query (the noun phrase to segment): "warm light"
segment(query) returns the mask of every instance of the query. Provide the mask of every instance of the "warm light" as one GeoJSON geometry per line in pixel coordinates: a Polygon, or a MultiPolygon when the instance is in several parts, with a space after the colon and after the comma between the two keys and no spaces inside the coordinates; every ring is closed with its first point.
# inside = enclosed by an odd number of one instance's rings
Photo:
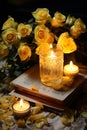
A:
{"type": "Polygon", "coordinates": [[[70,63],[64,66],[64,74],[68,76],[74,76],[78,74],[79,70],[78,66],[76,64],[75,66],[71,60],[70,63]]]}
{"type": "Polygon", "coordinates": [[[53,45],[51,43],[50,46],[50,50],[51,48],[50,53],[48,57],[53,58],[55,58],[55,53],[53,49],[53,45]]]}
{"type": "Polygon", "coordinates": [[[22,99],[19,101],[18,101],[14,104],[13,105],[13,110],[16,115],[21,115],[19,116],[24,115],[29,112],[30,106],[29,102],[26,101],[22,99]]]}
{"type": "Polygon", "coordinates": [[[23,104],[23,99],[21,99],[20,101],[20,105],[22,108],[23,104]]]}
{"type": "Polygon", "coordinates": [[[54,58],[55,56],[54,51],[52,49],[49,56],[50,58],[54,58]]]}
{"type": "Polygon", "coordinates": [[[73,63],[74,62],[70,61],[70,69],[73,69],[73,63]]]}
{"type": "Polygon", "coordinates": [[[54,45],[50,44],[50,48],[53,48],[53,46],[54,45]]]}
{"type": "Polygon", "coordinates": [[[48,51],[44,57],[44,55],[40,55],[40,61],[39,59],[40,67],[40,75],[41,81],[44,85],[55,88],[56,90],[57,88],[60,84],[62,82],[63,72],[63,52],[55,46],[52,45],[54,44],[49,44],[50,49],[48,51]]]}
{"type": "Polygon", "coordinates": [[[70,61],[70,66],[71,70],[73,66],[73,62],[71,61],[70,61]]]}

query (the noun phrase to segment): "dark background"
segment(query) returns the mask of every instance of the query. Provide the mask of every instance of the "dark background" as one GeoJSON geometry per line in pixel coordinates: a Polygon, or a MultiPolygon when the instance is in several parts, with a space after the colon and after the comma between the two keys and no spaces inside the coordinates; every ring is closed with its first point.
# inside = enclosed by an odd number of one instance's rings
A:
{"type": "Polygon", "coordinates": [[[18,20],[20,23],[20,21],[24,22],[22,21],[27,21],[31,16],[32,18],[31,12],[37,9],[38,8],[48,8],[50,10],[50,14],[52,14],[56,11],[60,11],[62,13],[66,15],[68,14],[73,15],[76,17],[81,17],[84,22],[87,23],[87,6],[86,1],[82,0],[69,0],[71,1],[67,0],[0,0],[0,26],[2,26],[2,24],[8,17],[9,14],[11,16],[18,20]]]}

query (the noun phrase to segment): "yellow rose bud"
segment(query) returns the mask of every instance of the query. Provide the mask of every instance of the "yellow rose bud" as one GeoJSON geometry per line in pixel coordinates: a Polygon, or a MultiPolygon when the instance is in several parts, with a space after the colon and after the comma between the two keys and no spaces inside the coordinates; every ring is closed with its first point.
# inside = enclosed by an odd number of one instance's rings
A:
{"type": "Polygon", "coordinates": [[[72,16],[68,15],[65,23],[66,24],[70,26],[73,25],[76,19],[74,16],[72,16]]]}
{"type": "Polygon", "coordinates": [[[23,61],[24,61],[31,57],[31,48],[25,43],[21,43],[21,44],[18,49],[18,54],[22,62],[23,61]]]}
{"type": "Polygon", "coordinates": [[[51,25],[54,27],[62,27],[64,24],[60,22],[57,21],[57,18],[56,20],[54,16],[51,20],[51,25]]]}
{"type": "Polygon", "coordinates": [[[18,24],[18,23],[14,21],[14,17],[13,19],[10,15],[7,20],[3,23],[2,30],[4,30],[10,28],[16,28],[18,24]]]}
{"type": "Polygon", "coordinates": [[[81,34],[82,32],[83,34],[86,30],[86,26],[80,18],[76,19],[76,20],[73,26],[71,26],[70,30],[70,34],[75,38],[79,37],[81,34]]]}
{"type": "Polygon", "coordinates": [[[55,12],[54,16],[51,20],[51,25],[55,27],[61,27],[65,24],[62,22],[65,22],[66,17],[61,13],[57,11],[58,12],[55,12]]]}
{"type": "Polygon", "coordinates": [[[59,23],[62,22],[64,22],[66,18],[66,16],[59,12],[55,12],[54,16],[55,18],[56,19],[57,19],[59,23]]]}

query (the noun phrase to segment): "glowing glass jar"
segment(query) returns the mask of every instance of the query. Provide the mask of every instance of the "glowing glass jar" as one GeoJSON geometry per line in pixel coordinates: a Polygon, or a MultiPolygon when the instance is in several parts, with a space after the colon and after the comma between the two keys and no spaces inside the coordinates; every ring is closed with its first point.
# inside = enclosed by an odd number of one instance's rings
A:
{"type": "Polygon", "coordinates": [[[50,48],[50,49],[49,51],[45,53],[40,55],[39,58],[40,75],[41,82],[45,85],[53,88],[58,89],[58,87],[62,81],[63,75],[63,53],[62,49],[54,47],[55,48],[50,48]]]}

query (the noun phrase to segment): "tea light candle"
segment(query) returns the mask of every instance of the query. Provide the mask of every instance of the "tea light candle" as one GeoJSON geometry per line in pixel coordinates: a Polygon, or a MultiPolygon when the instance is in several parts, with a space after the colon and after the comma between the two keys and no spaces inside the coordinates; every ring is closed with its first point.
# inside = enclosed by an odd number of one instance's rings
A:
{"type": "Polygon", "coordinates": [[[21,100],[16,102],[16,103],[13,104],[13,110],[14,114],[18,116],[22,116],[26,115],[29,111],[30,110],[30,106],[29,102],[26,101],[22,99],[21,100]]]}
{"type": "Polygon", "coordinates": [[[65,65],[64,68],[64,74],[67,76],[73,76],[77,75],[79,71],[79,68],[76,64],[75,66],[71,60],[70,63],[70,64],[65,65]]]}

